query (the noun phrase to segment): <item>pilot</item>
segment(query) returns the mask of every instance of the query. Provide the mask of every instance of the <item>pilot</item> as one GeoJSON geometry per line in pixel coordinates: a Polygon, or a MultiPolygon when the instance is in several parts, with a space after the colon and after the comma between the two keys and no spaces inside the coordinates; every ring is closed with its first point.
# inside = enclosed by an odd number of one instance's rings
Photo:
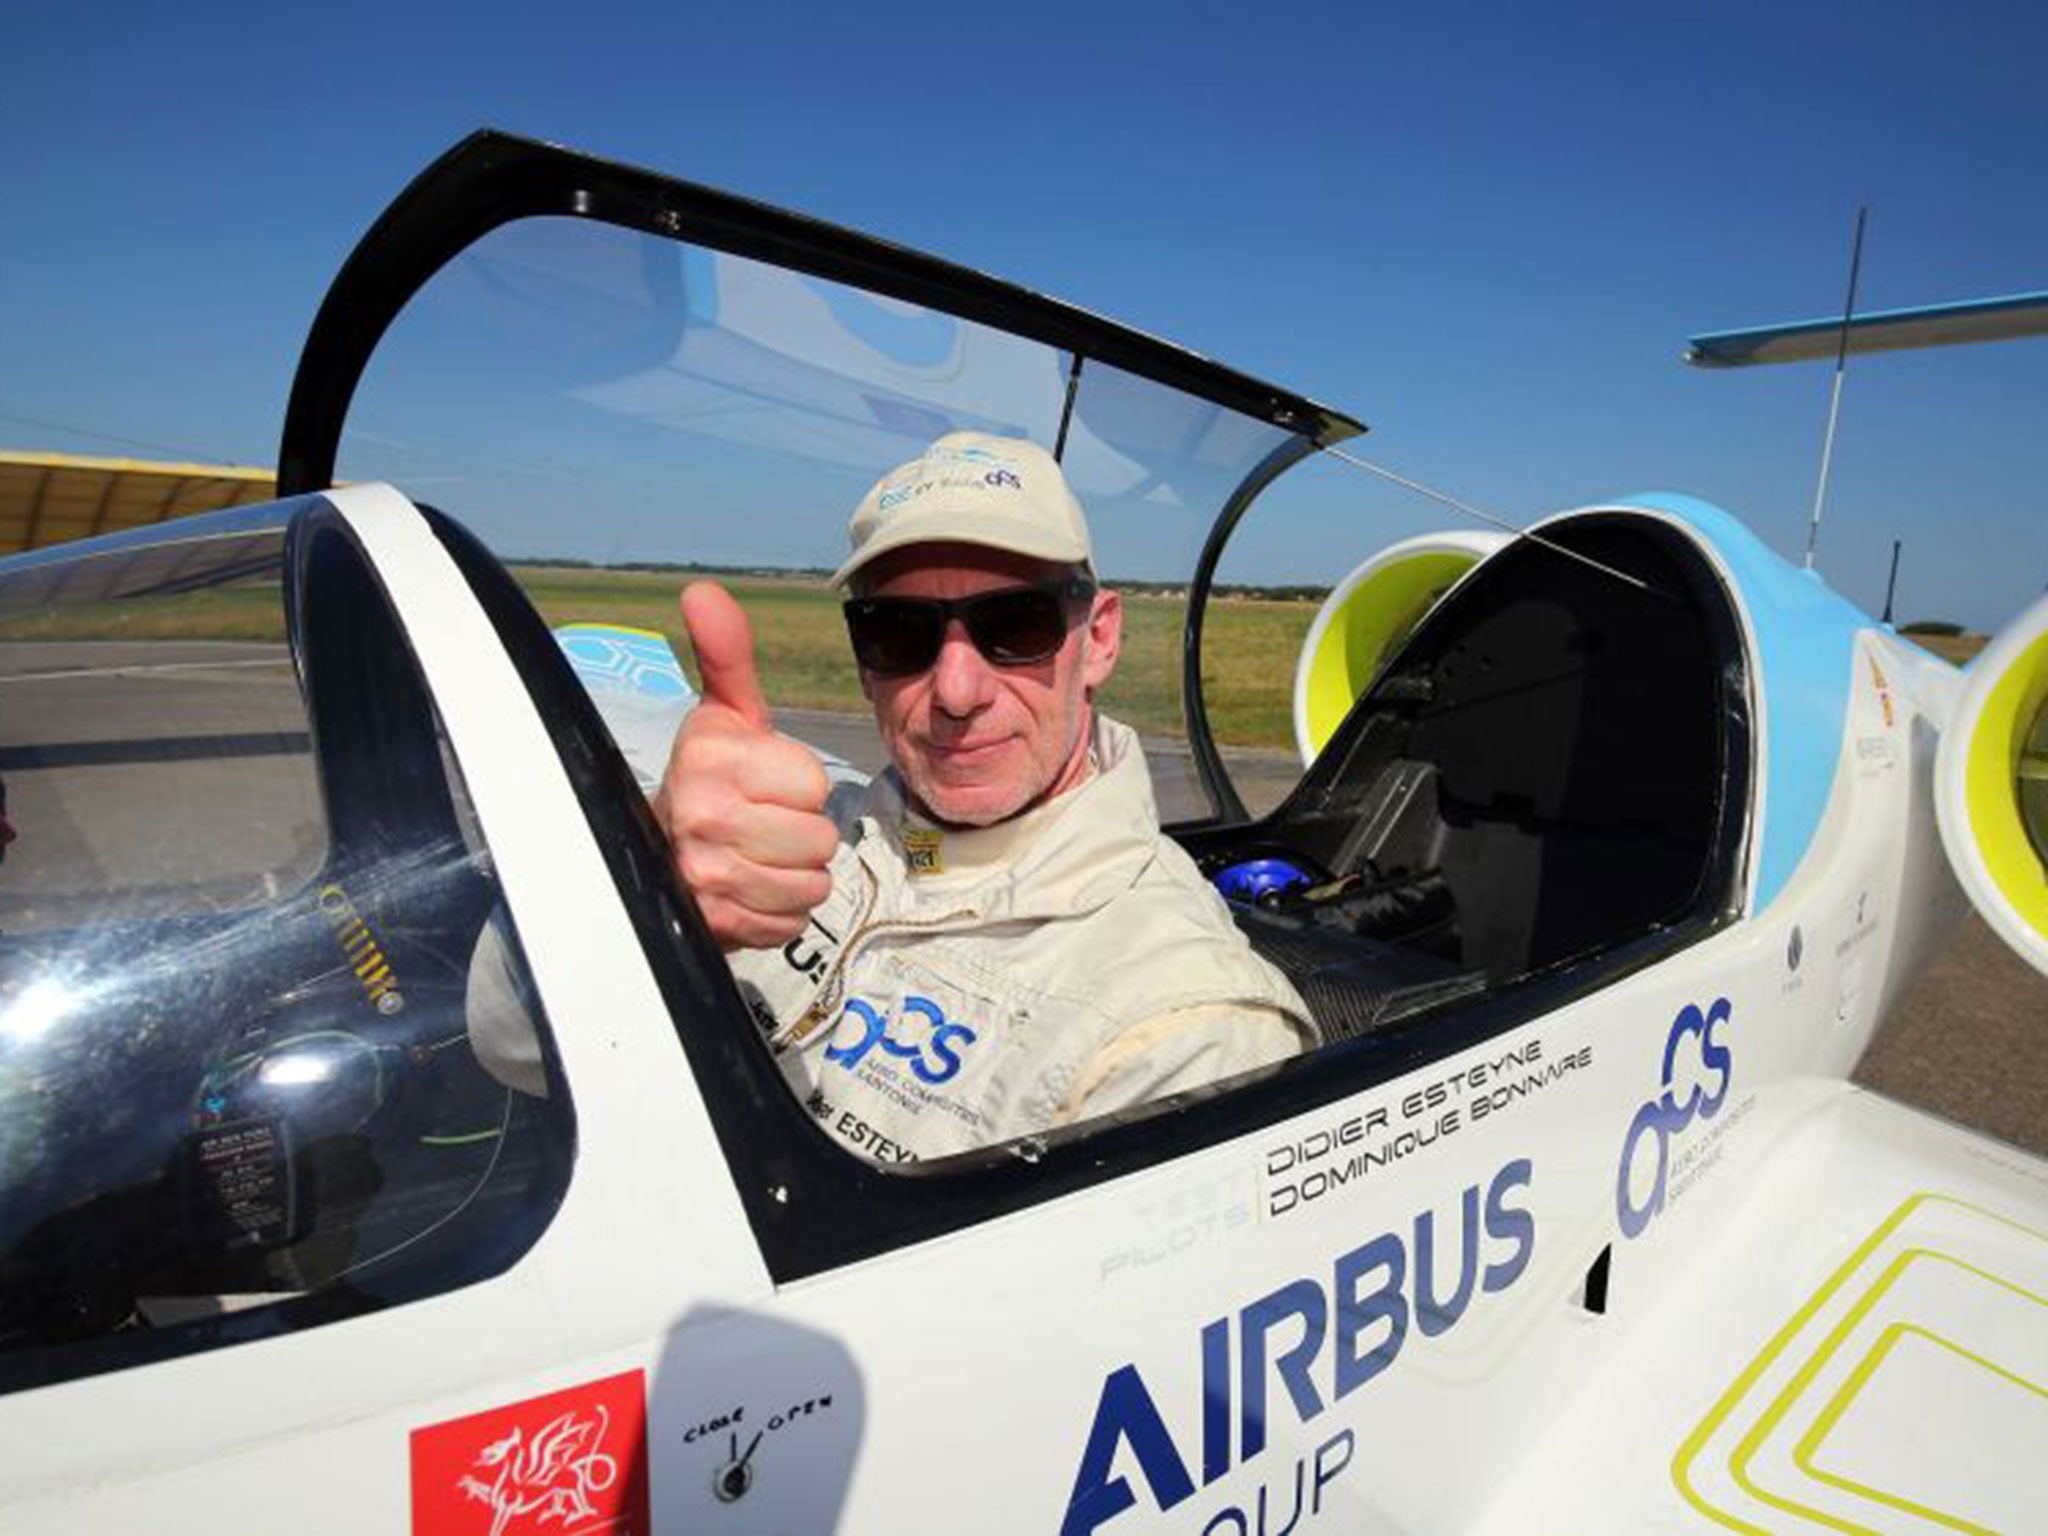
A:
{"type": "Polygon", "coordinates": [[[817,757],[771,729],[746,617],[715,583],[693,583],[681,602],[702,675],[702,700],[680,730],[654,803],[680,877],[694,894],[790,1084],[832,1136],[878,1162],[930,1158],[1042,1131],[1240,1074],[1301,1052],[1316,1038],[1307,1008],[1283,976],[1253,952],[1186,854],[1161,834],[1137,734],[1093,707],[1119,658],[1121,602],[1097,581],[1085,516],[1052,456],[1032,442],[958,431],[882,478],[852,514],[849,557],[837,572],[851,645],[891,766],[835,820],[817,757]]]}

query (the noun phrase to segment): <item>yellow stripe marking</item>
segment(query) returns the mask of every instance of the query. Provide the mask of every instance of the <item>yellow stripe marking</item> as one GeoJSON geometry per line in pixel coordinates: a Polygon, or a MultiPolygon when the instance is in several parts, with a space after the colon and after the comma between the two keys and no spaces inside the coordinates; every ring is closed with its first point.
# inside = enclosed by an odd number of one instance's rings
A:
{"type": "Polygon", "coordinates": [[[2048,1390],[1945,1338],[1911,1324],[1901,1322],[1890,1325],[1830,1401],[1818,1419],[1794,1450],[1794,1462],[1815,1479],[1958,1531],[1988,1534],[1992,1529],[1960,1516],[1947,1514],[1917,1502],[1826,1470],[1815,1463],[1814,1453],[1899,1341],[1909,1335],[1920,1337],[2046,1399],[2048,1390]]]}
{"type": "Polygon", "coordinates": [[[1875,1283],[1832,1330],[1742,1440],[1729,1464],[1736,1481],[1749,1493],[1772,1506],[1845,1532],[1863,1533],[1871,1528],[1836,1518],[1820,1510],[1774,1494],[1760,1486],[1749,1473],[1749,1465],[1765,1441],[1845,1341],[1911,1263],[1923,1258],[1952,1265],[2048,1308],[2048,1300],[1950,1254],[1926,1248],[1910,1248],[1900,1253],[1886,1268],[1875,1283]]]}
{"type": "Polygon", "coordinates": [[[590,622],[579,622],[558,626],[556,634],[572,631],[598,631],[608,633],[624,634],[667,642],[667,636],[658,631],[629,626],[590,622]]]}
{"type": "MultiPolygon", "coordinates": [[[[1684,1499],[1701,1514],[1722,1527],[1756,1536],[1772,1536],[1771,1531],[1714,1506],[1692,1485],[1692,1467],[1706,1446],[1761,1377],[1791,1345],[1793,1341],[1898,1227],[1923,1204],[1935,1203],[1960,1208],[2048,1243],[2048,1235],[1977,1205],[1948,1196],[1919,1192],[1908,1198],[1866,1238],[1737,1376],[1674,1456],[1671,1469],[1672,1480],[1684,1499]]],[[[1850,1531],[1861,1529],[1830,1520],[1825,1522],[1850,1531]]]]}

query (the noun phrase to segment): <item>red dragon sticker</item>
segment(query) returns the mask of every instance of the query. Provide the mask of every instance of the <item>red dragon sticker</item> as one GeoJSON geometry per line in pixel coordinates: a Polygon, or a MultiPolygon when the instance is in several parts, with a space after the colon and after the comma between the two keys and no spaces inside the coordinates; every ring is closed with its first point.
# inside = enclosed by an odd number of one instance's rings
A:
{"type": "Polygon", "coordinates": [[[410,1437],[413,1536],[649,1536],[650,1529],[643,1371],[637,1370],[413,1431],[410,1437]]]}

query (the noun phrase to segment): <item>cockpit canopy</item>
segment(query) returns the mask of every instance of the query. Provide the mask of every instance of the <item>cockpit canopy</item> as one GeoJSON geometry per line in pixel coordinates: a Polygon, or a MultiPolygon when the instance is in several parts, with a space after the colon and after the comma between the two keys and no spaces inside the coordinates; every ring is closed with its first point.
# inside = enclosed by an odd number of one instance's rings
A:
{"type": "MultiPolygon", "coordinates": [[[[508,564],[824,575],[845,557],[847,516],[878,476],[955,428],[1030,437],[1054,452],[1088,512],[1101,573],[1156,597],[1105,698],[1105,708],[1144,729],[1188,736],[1194,750],[1180,815],[1200,818],[1241,807],[1208,743],[1199,659],[1202,602],[1231,527],[1273,479],[1320,447],[1362,430],[1353,419],[1102,318],[940,260],[713,190],[497,134],[477,134],[423,174],[369,233],[331,290],[300,363],[280,459],[280,490],[313,491],[339,481],[387,480],[461,521],[508,564]]],[[[777,702],[859,707],[851,669],[842,663],[818,695],[777,702]]]]}
{"type": "Polygon", "coordinates": [[[0,862],[0,1391],[269,1333],[451,1288],[504,1269],[537,1237],[567,1185],[574,1120],[548,1044],[534,1080],[501,1081],[469,1046],[488,1008],[470,974],[481,945],[543,1040],[547,1032],[459,769],[388,601],[341,518],[309,497],[25,557],[0,568],[0,780],[18,837],[0,862]]]}

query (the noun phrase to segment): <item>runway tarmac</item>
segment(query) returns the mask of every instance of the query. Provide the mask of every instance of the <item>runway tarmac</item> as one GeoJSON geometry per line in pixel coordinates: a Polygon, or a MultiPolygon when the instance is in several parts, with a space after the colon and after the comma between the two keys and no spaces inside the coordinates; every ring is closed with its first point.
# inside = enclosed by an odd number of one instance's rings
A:
{"type": "MultiPolygon", "coordinates": [[[[122,890],[122,914],[247,904],[313,877],[326,847],[303,710],[282,647],[202,642],[145,644],[0,644],[0,772],[21,838],[0,867],[0,930],[55,926],[82,918],[110,890],[122,890]]],[[[2015,958],[1973,914],[1894,1008],[1855,1076],[1864,1085],[2048,1156],[2048,982],[2015,958]]],[[[863,716],[785,710],[778,727],[872,771],[882,758],[871,721],[863,716]]],[[[1291,753],[1226,748],[1233,779],[1255,813],[1277,804],[1300,773],[1291,753]]],[[[1185,819],[1203,811],[1185,746],[1161,740],[1147,744],[1163,819],[1185,819]]]]}
{"type": "Polygon", "coordinates": [[[1886,1095],[2048,1156],[2048,980],[2020,961],[1972,911],[1894,1007],[1856,1071],[1855,1081],[1886,1095]]]}
{"type": "Polygon", "coordinates": [[[0,776],[5,779],[9,815],[21,835],[0,867],[0,932],[246,906],[312,879],[325,853],[325,836],[302,704],[287,652],[282,645],[227,642],[94,642],[0,644],[0,776]]]}

